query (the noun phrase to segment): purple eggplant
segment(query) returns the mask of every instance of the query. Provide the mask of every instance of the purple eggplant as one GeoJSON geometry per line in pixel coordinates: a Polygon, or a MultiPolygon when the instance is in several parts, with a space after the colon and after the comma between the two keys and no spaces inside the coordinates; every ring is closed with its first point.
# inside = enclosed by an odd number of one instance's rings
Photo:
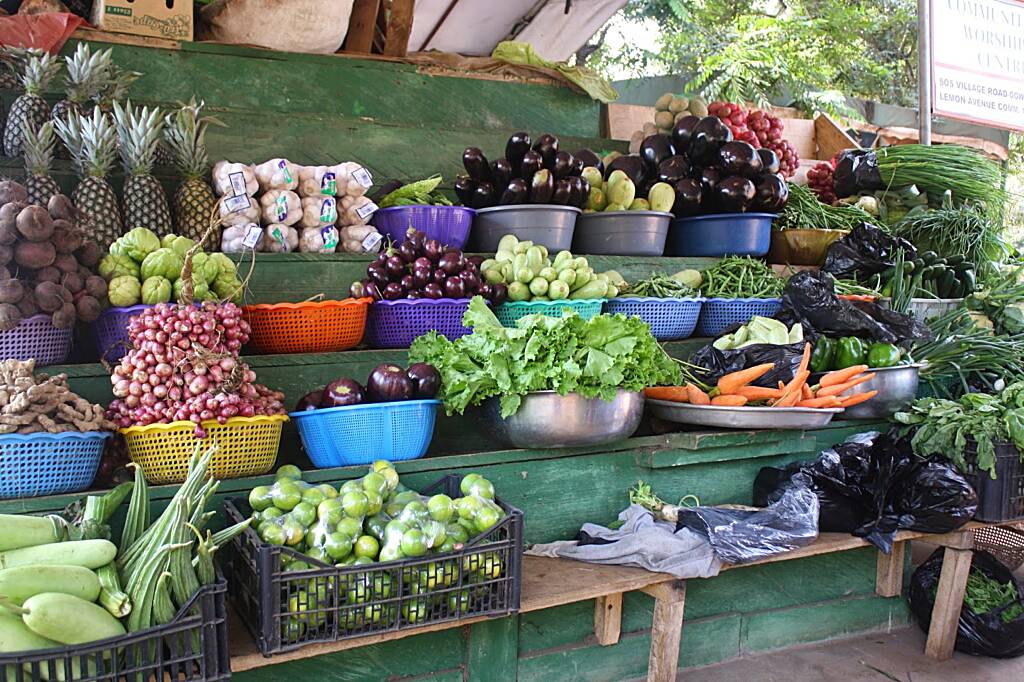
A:
{"type": "Polygon", "coordinates": [[[479,287],[480,283],[479,275],[473,270],[465,269],[458,275],[463,281],[467,291],[470,294],[475,293],[479,287]]]}
{"type": "Polygon", "coordinates": [[[405,370],[399,366],[391,363],[384,363],[376,367],[371,373],[367,381],[366,390],[366,398],[372,402],[388,402],[408,400],[412,398],[414,390],[414,383],[405,370]]]}
{"type": "Polygon", "coordinates": [[[411,263],[416,260],[418,255],[415,247],[408,238],[397,247],[398,256],[406,263],[411,263]]]}
{"type": "Polygon", "coordinates": [[[702,187],[699,181],[692,178],[684,178],[677,181],[673,186],[675,193],[675,201],[672,211],[677,217],[682,217],[692,215],[698,212],[701,208],[702,196],[702,187]]]}
{"type": "Polygon", "coordinates": [[[374,259],[371,263],[371,265],[375,265],[385,267],[388,256],[385,250],[381,250],[374,259]]]}
{"type": "Polygon", "coordinates": [[[483,262],[488,259],[482,256],[477,255],[475,256],[466,256],[465,259],[467,263],[467,269],[471,264],[476,272],[478,271],[483,262]]]}
{"type": "Polygon", "coordinates": [[[686,158],[681,155],[674,155],[666,158],[658,165],[658,175],[655,181],[665,182],[669,184],[674,184],[690,174],[690,167],[686,158]]]}
{"type": "Polygon", "coordinates": [[[367,269],[367,273],[368,277],[372,282],[381,287],[386,286],[390,281],[390,280],[387,270],[383,267],[375,265],[370,265],[367,269]]]}
{"type": "Polygon", "coordinates": [[[569,178],[564,178],[557,181],[551,198],[549,203],[556,205],[568,205],[572,196],[572,184],[569,178]]]}
{"type": "Polygon", "coordinates": [[[440,375],[434,367],[427,363],[415,363],[408,368],[407,375],[413,383],[413,397],[416,399],[433,399],[438,393],[441,386],[441,379],[440,375]]]}
{"type": "Polygon", "coordinates": [[[530,150],[525,153],[520,164],[519,171],[519,177],[529,182],[533,175],[544,167],[544,160],[540,153],[530,150]]]}
{"type": "Polygon", "coordinates": [[[485,299],[490,301],[493,296],[494,288],[489,282],[483,281],[478,287],[476,293],[485,299]]]}
{"type": "Polygon", "coordinates": [[[780,160],[777,155],[773,150],[765,148],[761,148],[756,151],[762,162],[762,168],[764,173],[773,174],[779,173],[781,166],[780,160]]]}
{"type": "Polygon", "coordinates": [[[585,205],[589,197],[590,187],[589,183],[583,178],[579,176],[572,176],[568,178],[570,193],[568,205],[581,208],[585,205]]]}
{"type": "Polygon", "coordinates": [[[448,298],[460,299],[466,297],[466,286],[464,280],[457,276],[453,276],[445,280],[444,287],[444,295],[448,298]]]}
{"type": "Polygon", "coordinates": [[[495,203],[493,185],[489,182],[479,182],[473,196],[473,200],[471,204],[472,208],[478,209],[492,207],[495,203]]]}
{"type": "Polygon", "coordinates": [[[738,175],[749,178],[757,177],[762,171],[762,162],[757,150],[747,142],[735,140],[725,144],[719,149],[718,158],[718,165],[726,175],[738,175]]]}
{"type": "Polygon", "coordinates": [[[414,267],[412,278],[413,285],[410,289],[422,290],[431,280],[431,271],[429,267],[428,268],[414,267]]]}
{"type": "Polygon", "coordinates": [[[463,154],[463,165],[469,175],[474,181],[481,182],[490,180],[490,167],[487,160],[482,151],[476,147],[468,147],[463,154]]]}
{"type": "Polygon", "coordinates": [[[443,298],[443,289],[437,282],[431,282],[423,287],[423,292],[427,298],[436,299],[443,298]]]}
{"type": "Polygon", "coordinates": [[[508,160],[504,158],[500,158],[491,163],[491,168],[492,186],[495,188],[504,188],[512,178],[512,167],[508,160]]]}
{"type": "Polygon", "coordinates": [[[549,169],[545,168],[536,172],[531,179],[528,194],[528,201],[532,204],[547,204],[551,202],[555,187],[554,179],[549,169]]]}
{"type": "Polygon", "coordinates": [[[398,255],[393,255],[388,258],[386,265],[386,271],[391,281],[394,281],[400,278],[406,271],[406,262],[398,255]]]}
{"type": "Polygon", "coordinates": [[[383,290],[382,295],[385,300],[397,300],[403,298],[406,292],[398,282],[389,282],[383,290]]]}
{"type": "Polygon", "coordinates": [[[679,119],[674,124],[672,132],[673,143],[678,154],[689,148],[694,128],[701,121],[700,117],[690,115],[679,119]]]}
{"type": "Polygon", "coordinates": [[[663,160],[675,155],[675,150],[673,149],[671,136],[663,134],[656,134],[645,137],[641,143],[639,152],[640,156],[650,169],[657,169],[663,160]]]}
{"type": "Polygon", "coordinates": [[[713,166],[701,169],[695,173],[694,178],[699,181],[702,191],[705,196],[712,194],[717,185],[722,178],[721,171],[713,166]]]}
{"type": "Polygon", "coordinates": [[[789,197],[789,191],[787,183],[779,174],[764,174],[755,181],[755,195],[751,210],[773,213],[778,213],[785,207],[789,197]]]}
{"type": "Polygon", "coordinates": [[[493,284],[493,295],[491,299],[493,306],[501,305],[507,298],[507,287],[504,283],[493,284]]]}
{"type": "Polygon", "coordinates": [[[528,132],[516,132],[508,139],[505,150],[505,157],[508,161],[514,173],[519,171],[525,154],[530,151],[532,141],[528,132]]]}
{"type": "Polygon", "coordinates": [[[584,167],[594,167],[603,173],[604,171],[604,164],[602,158],[590,149],[582,149],[575,152],[574,156],[579,160],[583,162],[584,167]]]}
{"type": "Polygon", "coordinates": [[[532,149],[540,154],[543,160],[543,165],[545,169],[553,170],[556,155],[559,150],[559,141],[554,135],[548,134],[542,134],[534,143],[532,149]]]}
{"type": "Polygon", "coordinates": [[[618,157],[605,168],[606,178],[610,176],[615,170],[622,170],[637,188],[644,184],[646,173],[645,162],[637,155],[624,155],[618,157]]]}
{"type": "Polygon", "coordinates": [[[424,256],[419,256],[413,263],[413,269],[432,269],[434,266],[430,259],[424,256]]]}
{"type": "Polygon", "coordinates": [[[460,202],[465,206],[471,206],[473,195],[476,189],[476,182],[468,176],[459,175],[454,184],[454,190],[460,202]]]}
{"type": "Polygon", "coordinates": [[[436,263],[438,261],[445,251],[445,247],[437,239],[427,239],[424,244],[423,252],[425,257],[429,259],[432,263],[436,263]]]}
{"type": "Polygon", "coordinates": [[[364,400],[364,391],[362,386],[354,380],[349,378],[341,378],[329,383],[323,391],[320,406],[324,408],[338,407],[361,404],[364,400]]]}
{"type": "Polygon", "coordinates": [[[377,285],[371,281],[365,284],[365,289],[366,295],[372,297],[374,301],[380,301],[383,297],[381,292],[377,285]]]}
{"type": "Polygon", "coordinates": [[[508,184],[499,201],[499,205],[512,205],[525,203],[528,195],[528,185],[526,181],[521,178],[514,178],[508,184]]]}
{"type": "Polygon", "coordinates": [[[465,262],[463,254],[459,251],[452,250],[444,253],[438,263],[439,269],[443,271],[446,276],[451,276],[456,275],[465,267],[465,262]]]}
{"type": "Polygon", "coordinates": [[[415,287],[415,282],[414,278],[412,274],[406,274],[400,279],[399,283],[406,292],[412,291],[415,287]]]}
{"type": "Polygon", "coordinates": [[[308,393],[301,398],[297,403],[295,407],[295,411],[308,411],[320,408],[324,390],[319,389],[308,393]]]}
{"type": "Polygon", "coordinates": [[[424,232],[416,230],[411,227],[407,230],[406,240],[411,243],[418,257],[421,254],[423,249],[426,238],[426,236],[424,232]]]}
{"type": "Polygon", "coordinates": [[[715,190],[715,196],[716,204],[723,210],[727,212],[744,212],[754,200],[756,189],[753,183],[748,179],[739,175],[731,175],[721,180],[715,190]]]}
{"type": "Polygon", "coordinates": [[[431,278],[431,281],[438,283],[443,285],[444,280],[446,280],[448,276],[444,270],[438,268],[433,271],[431,278]]]}
{"type": "Polygon", "coordinates": [[[552,172],[556,181],[560,180],[570,175],[574,171],[576,162],[575,159],[569,152],[563,150],[557,152],[555,155],[552,172]]]}

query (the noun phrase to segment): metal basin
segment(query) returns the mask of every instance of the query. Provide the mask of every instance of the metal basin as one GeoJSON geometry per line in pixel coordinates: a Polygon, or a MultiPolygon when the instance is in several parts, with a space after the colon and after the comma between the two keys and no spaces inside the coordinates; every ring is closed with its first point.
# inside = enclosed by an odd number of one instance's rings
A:
{"type": "Polygon", "coordinates": [[[615,398],[609,402],[598,398],[584,398],[577,394],[560,395],[553,391],[543,391],[531,393],[524,397],[518,411],[507,419],[501,418],[499,398],[490,398],[482,403],[478,417],[486,433],[507,446],[518,448],[550,448],[586,446],[612,442],[628,438],[638,427],[643,413],[644,399],[641,393],[619,390],[615,398]]]}
{"type": "Polygon", "coordinates": [[[876,374],[874,378],[855,387],[844,394],[849,395],[875,390],[879,391],[877,395],[868,401],[846,408],[843,414],[843,419],[883,419],[910,405],[916,397],[919,383],[919,371],[922,365],[912,364],[886,368],[869,369],[876,374]]]}

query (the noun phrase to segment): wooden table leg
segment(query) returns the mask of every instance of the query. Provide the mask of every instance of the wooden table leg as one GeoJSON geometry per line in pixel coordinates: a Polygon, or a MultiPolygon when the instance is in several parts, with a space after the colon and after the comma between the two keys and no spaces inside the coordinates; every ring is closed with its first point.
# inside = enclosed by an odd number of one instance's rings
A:
{"type": "Polygon", "coordinates": [[[685,596],[685,581],[680,580],[669,583],[664,583],[641,590],[655,598],[655,608],[653,617],[647,682],[675,682],[678,668],[680,642],[684,616],[685,596]]]}
{"type": "Polygon", "coordinates": [[[595,635],[600,645],[607,646],[616,644],[620,640],[623,593],[616,593],[595,598],[594,629],[595,635]]]}
{"type": "Polygon", "coordinates": [[[906,542],[898,542],[893,545],[891,553],[887,555],[879,551],[877,555],[876,588],[876,594],[883,597],[896,597],[901,595],[903,582],[904,571],[906,542]]]}
{"type": "Polygon", "coordinates": [[[944,556],[925,651],[926,655],[937,660],[945,660],[952,657],[956,638],[959,616],[962,606],[973,553],[971,550],[948,548],[944,549],[944,556]]]}

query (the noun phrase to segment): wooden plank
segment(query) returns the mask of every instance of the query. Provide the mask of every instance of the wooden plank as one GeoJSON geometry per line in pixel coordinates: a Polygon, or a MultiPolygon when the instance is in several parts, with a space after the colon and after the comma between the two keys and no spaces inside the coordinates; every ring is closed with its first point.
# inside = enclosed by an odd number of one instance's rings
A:
{"type": "Polygon", "coordinates": [[[648,682],[675,682],[678,668],[680,643],[682,632],[685,604],[685,581],[676,581],[671,584],[657,585],[659,589],[655,591],[656,599],[652,627],[647,678],[648,682]]]}
{"type": "Polygon", "coordinates": [[[655,111],[654,106],[647,106],[628,104],[610,103],[602,106],[602,123],[601,132],[604,137],[615,140],[629,141],[634,132],[642,129],[645,123],[654,123],[655,111]]]}
{"type": "Polygon", "coordinates": [[[383,53],[389,56],[404,57],[408,51],[408,45],[414,18],[414,0],[391,0],[390,9],[387,20],[387,28],[383,53]]]}
{"type": "Polygon", "coordinates": [[[622,609],[622,593],[603,595],[595,599],[594,618],[594,633],[597,640],[602,646],[608,646],[618,643],[621,631],[622,609]]]}
{"type": "Polygon", "coordinates": [[[496,682],[500,680],[509,680],[514,682],[518,651],[518,634],[519,626],[517,617],[493,619],[478,623],[468,628],[468,641],[466,663],[466,682],[496,682]]]}
{"type": "Polygon", "coordinates": [[[645,588],[658,582],[675,581],[675,577],[668,574],[658,574],[635,567],[592,564],[572,560],[526,555],[523,562],[523,585],[520,612],[525,613],[574,602],[645,588]]]}
{"type": "Polygon", "coordinates": [[[906,542],[898,542],[893,545],[892,552],[888,555],[879,551],[877,555],[876,586],[876,594],[885,597],[896,597],[901,595],[905,565],[905,556],[906,542]]]}
{"type": "Polygon", "coordinates": [[[814,158],[825,160],[830,160],[837,154],[846,149],[854,149],[860,146],[828,113],[819,113],[814,120],[814,131],[817,154],[814,158]]]}
{"type": "Polygon", "coordinates": [[[813,120],[801,118],[783,118],[783,137],[790,142],[801,159],[809,159],[816,158],[817,148],[815,137],[815,125],[813,120]]]}
{"type": "Polygon", "coordinates": [[[99,42],[121,45],[140,47],[176,50],[181,48],[181,41],[140,35],[119,33],[90,28],[82,26],[73,32],[72,38],[76,40],[99,42]]]}
{"type": "MultiPolygon", "coordinates": [[[[723,462],[733,459],[747,459],[761,457],[768,457],[788,453],[816,453],[816,439],[801,432],[769,431],[768,433],[777,435],[778,439],[772,442],[754,443],[747,445],[724,445],[717,447],[704,447],[696,450],[684,449],[669,449],[638,453],[638,463],[653,469],[705,463],[723,462]]],[[[746,435],[754,435],[746,431],[746,435]]]]}
{"type": "Polygon", "coordinates": [[[957,633],[959,617],[963,604],[964,595],[973,555],[972,551],[947,547],[944,552],[943,562],[936,594],[936,598],[932,613],[925,650],[925,655],[938,660],[946,660],[952,657],[957,633]]]}
{"type": "Polygon", "coordinates": [[[380,0],[355,0],[353,6],[350,18],[349,28],[342,49],[347,52],[362,53],[371,53],[373,41],[380,4],[380,0]]]}

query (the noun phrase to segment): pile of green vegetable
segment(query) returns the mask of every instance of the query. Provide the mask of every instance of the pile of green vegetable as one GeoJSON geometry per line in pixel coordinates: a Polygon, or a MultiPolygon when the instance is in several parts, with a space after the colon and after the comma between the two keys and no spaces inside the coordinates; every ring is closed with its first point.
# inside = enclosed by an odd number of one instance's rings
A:
{"type": "Polygon", "coordinates": [[[1020,335],[1024,334],[1024,266],[1013,265],[995,269],[985,281],[983,290],[975,292],[965,302],[967,307],[976,323],[999,334],[1020,335]]]}
{"type": "Polygon", "coordinates": [[[913,185],[923,191],[938,197],[949,191],[956,203],[978,202],[995,215],[1001,212],[1007,197],[1003,182],[1003,172],[999,165],[977,150],[954,144],[930,145],[908,144],[888,147],[876,150],[875,154],[881,179],[885,186],[901,188],[913,185]]]}
{"type": "Polygon", "coordinates": [[[920,249],[935,252],[949,259],[956,258],[988,268],[988,264],[1004,260],[1008,253],[1008,247],[1000,235],[998,224],[984,206],[976,203],[953,204],[948,195],[941,206],[930,210],[908,214],[901,220],[892,225],[891,231],[896,236],[905,238],[920,249]]]}
{"type": "Polygon", "coordinates": [[[806,186],[789,183],[789,200],[773,223],[773,229],[821,229],[850,230],[864,222],[873,223],[877,222],[874,216],[859,205],[851,205],[843,204],[834,206],[820,202],[816,194],[806,186]]]}
{"type": "Polygon", "coordinates": [[[730,256],[722,259],[712,266],[703,271],[702,291],[708,298],[773,298],[781,296],[785,285],[784,280],[777,276],[770,266],[760,260],[745,256],[730,256]]]}
{"type": "MultiPolygon", "coordinates": [[[[108,281],[108,297],[112,306],[127,307],[141,303],[154,304],[181,300],[182,272],[185,256],[195,245],[195,240],[170,234],[161,238],[148,228],[140,227],[132,230],[119,238],[110,246],[109,253],[100,260],[98,267],[99,274],[108,281]]],[[[192,259],[192,275],[195,301],[231,300],[237,303],[243,298],[243,284],[237,274],[236,265],[224,254],[220,252],[209,254],[197,250],[192,259]]]]}
{"type": "Polygon", "coordinates": [[[941,455],[949,458],[963,471],[972,463],[995,478],[995,442],[1012,442],[1020,453],[1024,453],[1024,380],[1008,385],[998,396],[984,393],[966,393],[957,401],[934,398],[923,398],[916,401],[908,410],[895,413],[894,420],[915,429],[911,442],[914,452],[921,456],[941,455]],[[976,461],[968,462],[965,452],[969,440],[976,442],[976,461]]]}
{"type": "Polygon", "coordinates": [[[963,256],[951,256],[941,259],[936,251],[925,251],[912,260],[905,260],[900,267],[898,263],[879,274],[874,281],[881,295],[885,297],[896,297],[900,292],[912,298],[923,298],[940,299],[963,298],[973,293],[976,287],[976,267],[974,262],[968,260],[963,256]]]}
{"type": "Polygon", "coordinates": [[[528,240],[520,241],[513,235],[506,235],[501,238],[494,258],[483,261],[480,266],[480,271],[485,281],[491,284],[506,284],[508,291],[507,296],[509,301],[544,301],[574,299],[598,299],[615,297],[626,281],[615,270],[597,274],[584,257],[575,257],[568,251],[560,251],[553,261],[549,258],[547,248],[528,240]]]}
{"type": "Polygon", "coordinates": [[[1004,623],[1010,623],[1024,613],[1024,607],[1016,587],[1012,581],[1003,584],[973,568],[969,573],[964,598],[964,603],[970,610],[979,615],[984,614],[1006,607],[1000,617],[1004,623]]]}
{"type": "Polygon", "coordinates": [[[897,366],[904,359],[902,350],[896,344],[877,342],[866,342],[858,337],[834,337],[820,336],[815,344],[810,361],[811,372],[824,372],[843,369],[857,365],[866,365],[871,368],[885,368],[897,366]]]}
{"type": "Polygon", "coordinates": [[[646,198],[639,196],[636,185],[622,170],[614,170],[605,181],[600,170],[595,167],[583,168],[582,177],[590,183],[590,190],[584,213],[603,212],[614,212],[628,210],[649,210],[663,212],[671,212],[675,201],[675,192],[672,186],[665,182],[657,182],[650,187],[646,198]]]}
{"type": "Polygon", "coordinates": [[[803,329],[801,323],[794,323],[791,328],[787,328],[785,324],[774,319],[761,316],[754,316],[749,322],[730,334],[725,334],[714,341],[713,346],[719,350],[735,350],[758,344],[785,345],[802,342],[804,338],[803,329]]]}
{"type": "Polygon", "coordinates": [[[377,202],[380,208],[387,208],[396,206],[425,205],[452,206],[452,203],[438,188],[442,181],[441,175],[436,175],[426,179],[403,185],[388,193],[377,202]]]}
{"type": "Polygon", "coordinates": [[[698,270],[687,269],[678,272],[670,276],[654,274],[646,278],[628,284],[618,292],[620,296],[628,296],[646,298],[686,298],[699,296],[703,279],[701,274],[698,270]]]}
{"type": "Polygon", "coordinates": [[[502,417],[517,413],[523,396],[532,391],[553,390],[562,395],[571,393],[611,400],[619,389],[638,391],[653,385],[677,385],[681,380],[679,368],[652,336],[646,323],[635,317],[599,315],[585,321],[572,314],[559,318],[531,315],[518,320],[515,328],[504,328],[481,298],[474,297],[462,322],[474,332],[453,342],[433,331],[416,339],[409,352],[410,362],[429,362],[442,376],[441,398],[448,414],[460,413],[490,397],[500,396],[502,417]]]}

